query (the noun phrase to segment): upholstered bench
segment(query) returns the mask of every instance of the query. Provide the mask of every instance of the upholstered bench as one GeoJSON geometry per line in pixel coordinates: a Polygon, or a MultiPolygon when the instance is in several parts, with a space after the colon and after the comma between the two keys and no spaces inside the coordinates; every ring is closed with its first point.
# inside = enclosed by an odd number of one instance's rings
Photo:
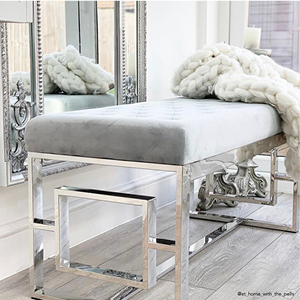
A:
{"type": "Polygon", "coordinates": [[[32,119],[26,129],[26,147],[29,152],[34,152],[122,160],[163,164],[182,165],[195,162],[275,135],[281,132],[280,119],[275,109],[267,105],[236,103],[228,103],[217,100],[196,100],[184,98],[178,98],[150,103],[141,103],[133,105],[116,106],[57,114],[46,115],[32,119]]]}
{"type": "MultiPolygon", "coordinates": [[[[119,274],[108,274],[104,269],[80,266],[68,261],[68,251],[60,245],[68,242],[68,238],[61,233],[68,230],[62,217],[65,207],[59,199],[60,194],[64,197],[75,195],[92,199],[112,201],[141,205],[147,208],[155,199],[134,195],[108,194],[104,191],[87,190],[70,187],[64,187],[56,190],[56,221],[44,220],[42,205],[42,159],[49,159],[134,168],[168,171],[177,173],[176,212],[176,241],[160,240],[155,237],[155,213],[151,205],[144,228],[144,251],[159,250],[173,252],[175,256],[175,291],[176,299],[188,299],[189,217],[190,201],[193,194],[194,180],[207,175],[207,193],[211,191],[212,173],[223,169],[224,160],[232,150],[252,144],[257,146],[263,140],[269,140],[268,146],[254,147],[257,151],[267,151],[285,142],[281,129],[281,121],[276,111],[270,106],[262,104],[228,103],[213,99],[197,100],[182,98],[175,98],[167,100],[47,115],[34,118],[28,123],[25,134],[26,145],[28,152],[30,217],[31,235],[33,242],[31,275],[32,283],[32,297],[39,299],[66,299],[44,289],[43,275],[43,240],[41,232],[45,230],[52,230],[59,236],[56,254],[58,268],[72,273],[129,285],[138,288],[148,288],[154,284],[157,276],[150,265],[145,266],[143,277],[138,280],[125,273],[123,280],[119,274]]],[[[257,223],[253,220],[240,220],[224,217],[219,220],[228,222],[228,228],[222,224],[222,234],[236,223],[286,230],[290,230],[284,225],[278,225],[261,222],[257,223]]],[[[223,195],[232,200],[251,202],[256,202],[231,195],[223,195]]],[[[208,214],[202,215],[196,213],[198,218],[209,218],[208,214]]],[[[295,230],[294,218],[291,230],[295,230]]],[[[191,246],[190,253],[196,249],[191,246]]]]}

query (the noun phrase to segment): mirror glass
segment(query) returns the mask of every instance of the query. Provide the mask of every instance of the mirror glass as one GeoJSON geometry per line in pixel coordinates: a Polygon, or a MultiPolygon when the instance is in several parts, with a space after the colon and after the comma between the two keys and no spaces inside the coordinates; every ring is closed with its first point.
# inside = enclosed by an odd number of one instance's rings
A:
{"type": "Polygon", "coordinates": [[[114,93],[114,79],[113,75],[114,65],[114,5],[113,1],[96,2],[92,1],[42,1],[42,29],[43,59],[44,97],[45,114],[67,111],[96,108],[114,105],[116,104],[114,93]]]}

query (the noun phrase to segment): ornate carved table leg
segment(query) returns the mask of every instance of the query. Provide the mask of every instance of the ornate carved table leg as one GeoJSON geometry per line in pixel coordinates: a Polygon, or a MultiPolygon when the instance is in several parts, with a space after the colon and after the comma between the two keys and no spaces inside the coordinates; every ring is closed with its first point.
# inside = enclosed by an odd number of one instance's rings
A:
{"type": "Polygon", "coordinates": [[[238,169],[236,174],[232,174],[228,176],[228,181],[235,182],[239,189],[239,196],[246,196],[253,195],[257,197],[264,198],[267,196],[266,187],[267,189],[267,183],[266,179],[262,176],[255,173],[255,169],[259,166],[251,159],[248,160],[237,164],[238,169]]]}
{"type": "MultiPolygon", "coordinates": [[[[267,194],[266,190],[267,186],[267,182],[264,177],[255,173],[255,169],[257,166],[253,160],[248,160],[237,164],[238,169],[235,174],[230,174],[228,171],[224,170],[220,172],[215,172],[214,177],[213,192],[216,194],[229,194],[236,195],[241,197],[254,196],[262,198],[265,198],[267,194]]],[[[198,197],[200,201],[197,206],[197,210],[207,210],[211,208],[215,203],[223,203],[230,207],[235,207],[239,203],[236,201],[223,200],[214,198],[206,198],[206,180],[203,180],[201,186],[199,190],[198,197]]]]}

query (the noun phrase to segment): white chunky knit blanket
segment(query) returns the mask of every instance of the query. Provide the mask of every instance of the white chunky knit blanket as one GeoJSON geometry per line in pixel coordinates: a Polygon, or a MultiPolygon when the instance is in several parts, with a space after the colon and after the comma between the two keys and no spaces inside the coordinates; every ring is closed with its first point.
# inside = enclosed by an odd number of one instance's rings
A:
{"type": "MultiPolygon", "coordinates": [[[[43,69],[44,91],[47,94],[56,92],[60,90],[68,94],[101,94],[105,93],[114,87],[113,75],[105,71],[99,64],[95,64],[91,59],[80,55],[76,48],[70,45],[62,52],[57,52],[43,56],[43,69]]],[[[24,86],[29,95],[30,93],[30,74],[28,73],[14,72],[10,81],[10,91],[11,95],[16,89],[16,84],[19,79],[22,78],[24,82],[24,86]]]]}
{"type": "MultiPolygon", "coordinates": [[[[213,94],[222,100],[229,101],[240,101],[247,102],[266,103],[276,108],[283,122],[282,125],[283,131],[286,137],[289,150],[286,156],[285,165],[288,174],[296,181],[300,181],[300,74],[294,71],[276,64],[271,58],[262,55],[258,56],[248,50],[222,43],[211,46],[205,46],[189,57],[182,63],[176,71],[172,80],[171,89],[174,94],[194,98],[204,98],[209,95],[213,94]]],[[[253,157],[253,148],[248,147],[244,147],[243,150],[235,154],[238,161],[253,157]]]]}

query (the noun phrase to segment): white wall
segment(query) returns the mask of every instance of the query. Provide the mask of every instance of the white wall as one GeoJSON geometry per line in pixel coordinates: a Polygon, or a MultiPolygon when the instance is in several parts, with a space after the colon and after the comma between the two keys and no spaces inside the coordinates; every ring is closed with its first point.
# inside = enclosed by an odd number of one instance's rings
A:
{"type": "Polygon", "coordinates": [[[149,1],[147,4],[147,83],[148,101],[155,101],[161,99],[171,98],[173,95],[170,91],[170,85],[171,79],[176,68],[186,57],[194,52],[197,48],[197,28],[196,24],[197,14],[197,1],[149,1]]]}
{"type": "Polygon", "coordinates": [[[245,27],[247,26],[248,18],[248,8],[247,1],[231,1],[230,6],[230,44],[235,46],[242,47],[244,46],[244,35],[245,27]]]}
{"type": "Polygon", "coordinates": [[[206,44],[212,44],[223,42],[238,46],[243,46],[244,32],[244,28],[246,24],[246,12],[247,8],[246,1],[149,1],[147,5],[147,77],[148,101],[153,101],[174,97],[170,90],[170,82],[176,68],[189,56],[206,44]]]}

